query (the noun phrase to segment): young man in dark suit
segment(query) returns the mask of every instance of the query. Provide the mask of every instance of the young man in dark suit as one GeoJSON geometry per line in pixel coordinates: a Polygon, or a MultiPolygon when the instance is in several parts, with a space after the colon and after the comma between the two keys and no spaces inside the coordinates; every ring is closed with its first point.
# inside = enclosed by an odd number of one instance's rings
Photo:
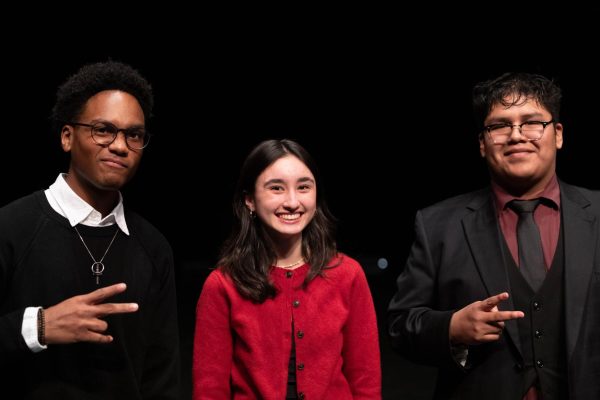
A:
{"type": "Polygon", "coordinates": [[[542,76],[531,74],[506,74],[476,86],[473,93],[474,110],[480,129],[479,144],[481,156],[486,160],[491,178],[491,187],[455,197],[419,211],[416,217],[416,238],[405,267],[397,281],[397,292],[389,306],[389,332],[396,347],[413,360],[440,366],[435,396],[439,399],[582,399],[600,398],[600,278],[600,254],[598,250],[600,207],[600,193],[570,185],[559,180],[555,174],[557,150],[563,146],[563,127],[559,120],[561,91],[553,82],[542,76]]]}

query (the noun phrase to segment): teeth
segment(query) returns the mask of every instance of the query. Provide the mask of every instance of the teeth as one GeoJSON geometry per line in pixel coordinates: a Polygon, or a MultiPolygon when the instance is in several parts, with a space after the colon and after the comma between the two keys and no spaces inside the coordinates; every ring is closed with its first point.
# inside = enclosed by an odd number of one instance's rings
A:
{"type": "Polygon", "coordinates": [[[296,219],[300,217],[300,215],[299,213],[295,213],[293,214],[280,214],[279,217],[286,220],[292,220],[296,219]]]}

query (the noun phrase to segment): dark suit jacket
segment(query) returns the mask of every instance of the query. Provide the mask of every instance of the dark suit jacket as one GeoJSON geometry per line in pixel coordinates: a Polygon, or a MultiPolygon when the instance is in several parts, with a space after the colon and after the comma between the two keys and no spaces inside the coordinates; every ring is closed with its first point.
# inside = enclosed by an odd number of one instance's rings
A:
{"type": "MultiPolygon", "coordinates": [[[[491,188],[452,198],[418,212],[415,223],[416,237],[404,270],[397,280],[398,291],[392,300],[388,311],[389,329],[394,345],[404,354],[415,361],[439,366],[436,399],[520,399],[519,366],[523,363],[516,321],[507,321],[504,335],[496,342],[469,347],[469,356],[466,368],[461,367],[451,356],[449,338],[449,324],[452,313],[471,303],[505,291],[511,293],[501,243],[503,239],[496,215],[491,188]]],[[[565,267],[564,276],[567,370],[571,399],[600,399],[600,258],[599,243],[600,193],[559,182],[561,192],[562,224],[564,231],[565,267]]],[[[514,310],[511,298],[499,305],[500,310],[514,310]]]]}

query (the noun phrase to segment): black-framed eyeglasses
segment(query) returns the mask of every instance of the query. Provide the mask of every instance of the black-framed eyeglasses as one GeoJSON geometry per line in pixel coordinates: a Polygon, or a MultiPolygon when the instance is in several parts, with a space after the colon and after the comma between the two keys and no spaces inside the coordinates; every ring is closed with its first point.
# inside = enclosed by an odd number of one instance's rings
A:
{"type": "Polygon", "coordinates": [[[133,150],[140,150],[144,148],[148,145],[151,135],[142,127],[120,128],[108,122],[99,122],[92,124],[73,122],[66,122],[70,125],[86,127],[90,128],[91,136],[95,143],[104,146],[108,146],[116,140],[119,132],[123,132],[128,147],[133,150]]]}
{"type": "Polygon", "coordinates": [[[515,127],[519,129],[521,135],[528,141],[538,141],[542,138],[545,131],[545,127],[550,124],[555,122],[553,119],[548,121],[528,121],[518,124],[501,123],[484,126],[484,131],[487,132],[494,144],[503,144],[507,143],[509,138],[512,134],[512,132],[515,127]]]}

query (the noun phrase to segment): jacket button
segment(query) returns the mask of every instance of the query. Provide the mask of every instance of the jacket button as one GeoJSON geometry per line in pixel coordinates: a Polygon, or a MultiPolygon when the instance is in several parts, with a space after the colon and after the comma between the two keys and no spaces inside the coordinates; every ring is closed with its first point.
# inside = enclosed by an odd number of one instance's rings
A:
{"type": "Polygon", "coordinates": [[[543,368],[544,364],[542,360],[537,360],[536,362],[536,366],[540,368],[543,368]]]}
{"type": "Polygon", "coordinates": [[[543,334],[541,330],[535,330],[534,335],[536,339],[538,339],[542,338],[543,334]]]}
{"type": "Polygon", "coordinates": [[[537,311],[541,310],[542,306],[541,302],[535,301],[533,303],[533,307],[535,311],[537,311]]]}
{"type": "Polygon", "coordinates": [[[299,392],[298,395],[298,399],[301,400],[305,400],[305,398],[306,398],[304,393],[303,392],[299,392]]]}
{"type": "Polygon", "coordinates": [[[287,270],[286,275],[287,278],[291,278],[293,275],[294,274],[290,271],[288,271],[287,270]]]}
{"type": "Polygon", "coordinates": [[[514,368],[518,371],[522,371],[523,369],[523,365],[519,363],[516,363],[514,366],[514,368]]]}
{"type": "Polygon", "coordinates": [[[300,301],[298,300],[294,300],[292,304],[294,308],[295,308],[299,307],[300,303],[300,301]]]}
{"type": "Polygon", "coordinates": [[[297,369],[300,371],[304,370],[304,365],[303,363],[299,363],[297,366],[297,369]]]}
{"type": "Polygon", "coordinates": [[[301,330],[300,329],[297,333],[297,337],[300,339],[302,339],[304,336],[304,332],[301,330]]]}

